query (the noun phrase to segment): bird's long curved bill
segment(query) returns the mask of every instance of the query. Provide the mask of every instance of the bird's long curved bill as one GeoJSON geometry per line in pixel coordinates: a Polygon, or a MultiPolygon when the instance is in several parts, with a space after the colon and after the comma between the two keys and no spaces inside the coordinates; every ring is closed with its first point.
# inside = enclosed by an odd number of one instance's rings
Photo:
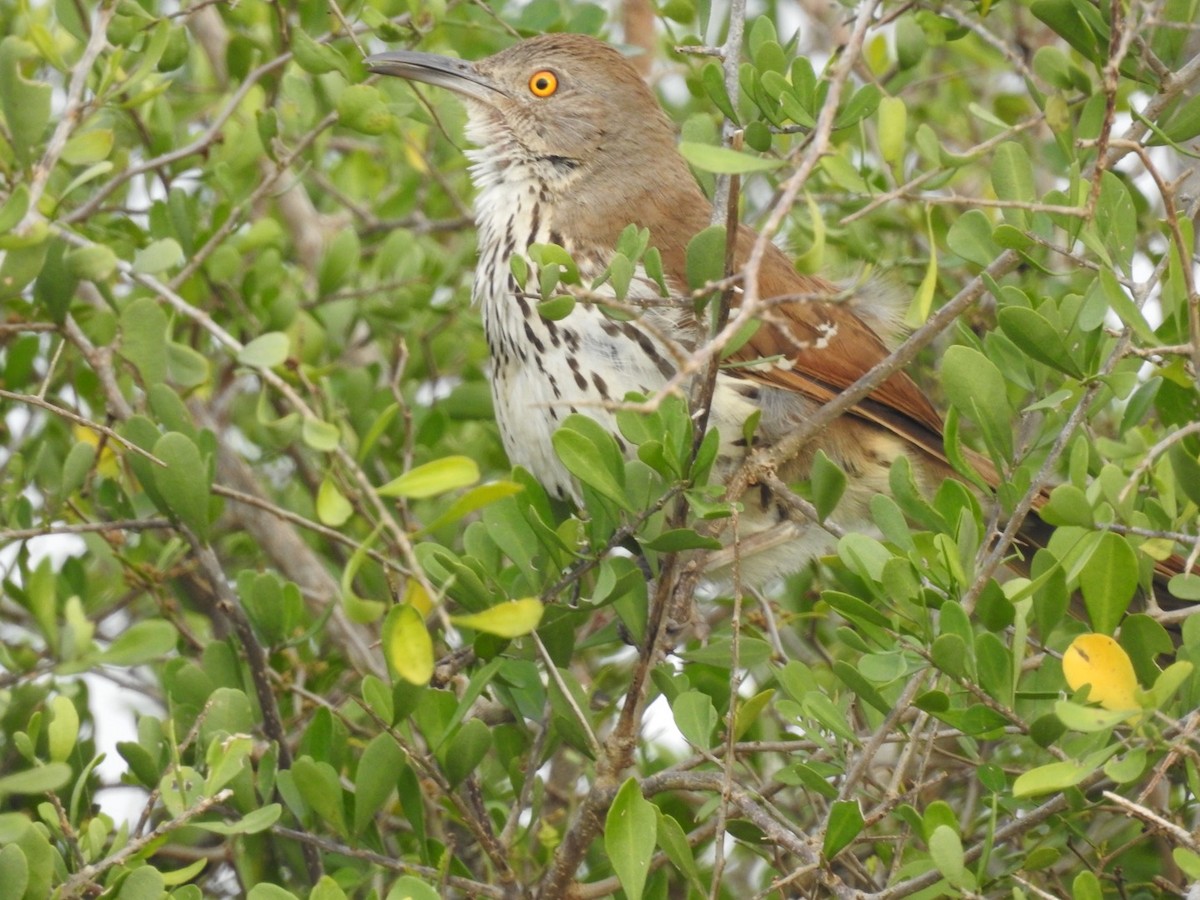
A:
{"type": "Polygon", "coordinates": [[[486,103],[493,103],[505,94],[490,79],[478,72],[470,61],[415,51],[392,51],[367,57],[365,63],[368,70],[374,73],[398,77],[445,88],[486,103]]]}

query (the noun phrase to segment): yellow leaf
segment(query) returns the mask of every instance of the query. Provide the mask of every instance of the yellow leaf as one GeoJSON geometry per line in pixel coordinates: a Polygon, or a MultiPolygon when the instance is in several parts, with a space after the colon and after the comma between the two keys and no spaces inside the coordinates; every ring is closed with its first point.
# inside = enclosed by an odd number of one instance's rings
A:
{"type": "Polygon", "coordinates": [[[411,683],[419,685],[427,684],[432,676],[434,669],[433,644],[423,618],[414,606],[400,605],[392,608],[386,617],[383,628],[383,644],[385,655],[392,669],[398,676],[411,683]]]}
{"type": "Polygon", "coordinates": [[[416,146],[410,141],[406,141],[403,147],[407,167],[421,174],[426,175],[430,172],[423,150],[416,146]]]}
{"type": "Polygon", "coordinates": [[[387,497],[425,498],[473,484],[479,480],[480,473],[477,465],[470,457],[455,455],[436,460],[416,467],[389,482],[378,489],[379,496],[387,497]]]}
{"type": "MultiPolygon", "coordinates": [[[[96,467],[98,472],[107,478],[114,479],[119,475],[119,469],[117,463],[117,458],[112,448],[111,442],[105,442],[96,467]]],[[[90,445],[94,447],[99,447],[101,434],[85,426],[76,424],[71,427],[76,440],[90,445]]]]}
{"type": "Polygon", "coordinates": [[[321,484],[318,491],[316,506],[318,518],[322,524],[336,528],[342,525],[352,516],[354,511],[352,506],[345,496],[341,493],[333,479],[330,475],[326,475],[321,484]]]}
{"type": "Polygon", "coordinates": [[[516,638],[532,632],[538,625],[543,613],[543,604],[537,598],[527,598],[503,603],[478,613],[461,616],[450,617],[455,625],[507,638],[516,638]]]}
{"type": "Polygon", "coordinates": [[[406,584],[403,603],[412,606],[424,617],[429,615],[433,608],[433,603],[427,592],[420,582],[414,578],[409,578],[406,584]]]}
{"type": "Polygon", "coordinates": [[[1081,635],[1074,640],[1063,656],[1063,670],[1067,683],[1074,692],[1085,686],[1089,686],[1088,699],[1110,710],[1135,710],[1140,708],[1135,698],[1137,682],[1130,658],[1124,649],[1112,638],[1104,634],[1091,633],[1081,635]]]}

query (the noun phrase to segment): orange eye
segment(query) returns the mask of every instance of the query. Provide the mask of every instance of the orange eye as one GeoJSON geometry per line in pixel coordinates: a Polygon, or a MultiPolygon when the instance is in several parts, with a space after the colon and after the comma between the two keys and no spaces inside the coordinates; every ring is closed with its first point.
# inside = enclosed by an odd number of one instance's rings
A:
{"type": "Polygon", "coordinates": [[[551,70],[539,70],[532,75],[528,84],[531,92],[535,97],[544,98],[552,96],[558,88],[558,78],[551,70]]]}

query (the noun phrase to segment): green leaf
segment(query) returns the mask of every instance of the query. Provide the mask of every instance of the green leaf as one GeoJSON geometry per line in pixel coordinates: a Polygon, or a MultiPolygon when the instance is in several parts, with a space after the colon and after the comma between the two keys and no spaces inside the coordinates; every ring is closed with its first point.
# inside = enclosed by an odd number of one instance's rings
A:
{"type": "Polygon", "coordinates": [[[0,776],[0,797],[10,794],[39,794],[49,791],[55,791],[67,784],[72,776],[72,768],[64,762],[52,762],[18,772],[0,776]]]}
{"type": "Polygon", "coordinates": [[[655,845],[657,818],[655,805],[644,799],[637,781],[631,777],[620,788],[607,814],[604,835],[605,850],[628,900],[641,900],[655,845]]]}
{"type": "Polygon", "coordinates": [[[386,497],[403,497],[411,499],[426,498],[473,484],[479,480],[480,474],[477,464],[469,457],[459,455],[445,457],[416,467],[389,482],[377,490],[380,495],[386,497]]]}
{"type": "Polygon", "coordinates": [[[558,274],[556,280],[566,284],[577,284],[581,282],[577,266],[569,252],[559,244],[545,243],[534,243],[527,249],[528,259],[541,269],[555,268],[558,274]]]}
{"type": "Polygon", "coordinates": [[[334,48],[314,41],[301,26],[291,30],[291,49],[296,63],[309,74],[320,75],[336,71],[349,80],[350,74],[348,63],[334,48]]]}
{"type": "Polygon", "coordinates": [[[1101,732],[1112,728],[1130,719],[1130,710],[1109,710],[1094,706],[1085,706],[1068,701],[1059,700],[1054,704],[1055,715],[1069,729],[1084,733],[1101,732]]]}
{"type": "Polygon", "coordinates": [[[1105,892],[1098,876],[1092,871],[1085,870],[1078,873],[1072,881],[1071,892],[1072,900],[1103,900],[1105,892]]]}
{"type": "Polygon", "coordinates": [[[520,637],[530,633],[536,628],[541,620],[544,610],[543,603],[538,599],[532,597],[504,602],[478,613],[449,617],[456,626],[467,628],[510,639],[520,637]]]}
{"type": "Polygon", "coordinates": [[[285,888],[264,881],[260,882],[250,889],[250,893],[246,894],[246,900],[301,900],[297,896],[285,888]]]}
{"type": "Polygon", "coordinates": [[[383,626],[383,650],[389,666],[396,675],[412,684],[427,685],[434,671],[433,643],[420,612],[410,605],[405,604],[391,607],[385,619],[383,626]]]}
{"type": "Polygon", "coordinates": [[[1103,764],[1121,748],[1117,743],[1104,749],[1088,755],[1080,760],[1066,760],[1040,766],[1023,773],[1015,779],[1013,786],[1013,795],[1018,798],[1037,796],[1043,794],[1063,791],[1080,783],[1103,764]]]}
{"type": "Polygon", "coordinates": [[[1186,848],[1180,847],[1175,847],[1172,852],[1173,859],[1183,872],[1193,881],[1200,880],[1200,854],[1186,848]]]}
{"type": "Polygon", "coordinates": [[[657,844],[662,849],[673,866],[687,877],[692,886],[703,896],[706,890],[685,832],[676,819],[663,813],[655,806],[657,822],[657,844]]]}
{"type": "Polygon", "coordinates": [[[941,374],[943,385],[952,405],[979,425],[989,446],[993,447],[1005,458],[1011,458],[1013,451],[1013,438],[1011,426],[1012,409],[1008,399],[1005,379],[997,365],[978,351],[968,346],[957,345],[949,348],[944,355],[941,374]]]}
{"type": "Polygon", "coordinates": [[[1034,240],[1030,237],[1029,232],[1006,223],[1001,223],[994,228],[992,234],[993,241],[1001,248],[1025,252],[1034,246],[1034,240]]]}
{"type": "Polygon", "coordinates": [[[78,714],[73,702],[67,697],[59,694],[50,699],[51,718],[47,726],[48,749],[50,759],[54,762],[66,762],[75,750],[80,724],[78,714]]]}
{"type": "Polygon", "coordinates": [[[1077,379],[1082,379],[1084,374],[1069,353],[1058,329],[1047,319],[1037,311],[1027,307],[1009,306],[1000,310],[996,319],[1001,329],[1017,346],[1031,357],[1077,379]]]}
{"type": "Polygon", "coordinates": [[[1134,303],[1111,270],[1107,268],[1101,268],[1098,282],[1105,298],[1114,312],[1118,315],[1124,324],[1130,327],[1139,339],[1150,345],[1154,345],[1158,339],[1141,311],[1134,303]]]}
{"type": "Polygon", "coordinates": [[[955,887],[962,887],[968,883],[969,876],[966,869],[962,842],[956,830],[946,825],[939,825],[933,831],[929,838],[930,855],[935,865],[949,884],[955,887]]]}
{"type": "Polygon", "coordinates": [[[209,795],[214,794],[247,769],[247,763],[254,748],[254,742],[248,735],[212,738],[206,756],[208,772],[205,782],[205,793],[209,795]]]}
{"type": "Polygon", "coordinates": [[[304,801],[323,822],[333,828],[339,835],[346,836],[347,830],[344,815],[343,791],[338,773],[329,763],[315,760],[308,756],[301,756],[293,762],[291,770],[295,785],[304,801]]]}
{"type": "Polygon", "coordinates": [[[174,239],[166,238],[153,242],[136,252],[133,263],[133,271],[142,274],[157,274],[175,266],[182,262],[184,257],[182,249],[174,239]]]}
{"type": "Polygon", "coordinates": [[[835,129],[843,129],[854,125],[875,113],[883,93],[876,85],[868,83],[856,91],[842,109],[838,111],[834,125],[835,129]]]}
{"type": "Polygon", "coordinates": [[[738,704],[735,716],[733,737],[735,741],[741,740],[750,727],[754,725],[775,694],[775,689],[771,688],[762,691],[745,701],[738,704]]]}
{"type": "MultiPolygon", "coordinates": [[[[21,238],[14,238],[12,234],[0,237],[0,249],[4,249],[3,244],[13,241],[20,245],[7,249],[0,264],[0,299],[8,299],[18,296],[30,282],[37,278],[41,283],[49,247],[57,242],[48,242],[46,225],[37,223],[28,234],[21,238]]],[[[60,319],[65,312],[62,302],[56,302],[42,290],[39,299],[60,319]]]]}
{"type": "Polygon", "coordinates": [[[720,540],[698,534],[694,529],[680,528],[663,532],[651,540],[642,542],[643,547],[660,552],[668,553],[699,549],[718,550],[723,546],[720,540]]]}
{"type": "Polygon", "coordinates": [[[1193,601],[1200,601],[1200,576],[1193,573],[1181,573],[1172,577],[1168,583],[1168,589],[1171,594],[1179,599],[1193,601]]]}
{"type": "Polygon", "coordinates": [[[1139,748],[1128,752],[1124,757],[1116,757],[1104,765],[1104,772],[1106,776],[1118,784],[1127,784],[1138,780],[1146,770],[1148,761],[1148,755],[1145,749],[1139,748]]]}
{"type": "Polygon", "coordinates": [[[20,73],[19,61],[37,55],[33,48],[20,38],[9,34],[0,43],[0,109],[3,113],[17,158],[24,166],[35,158],[38,144],[50,121],[52,86],[42,82],[29,82],[20,73]]]}
{"type": "Polygon", "coordinates": [[[346,282],[349,277],[360,265],[361,253],[361,243],[355,228],[346,227],[337,232],[321,260],[318,272],[318,291],[323,296],[330,294],[346,282]]]}
{"type": "Polygon", "coordinates": [[[1090,28],[1077,7],[1069,0],[1037,0],[1031,5],[1031,10],[1035,16],[1046,24],[1086,58],[1100,66],[1103,60],[1099,41],[1094,31],[1090,28]]]}
{"type": "Polygon", "coordinates": [[[726,229],[721,225],[707,227],[689,240],[686,252],[686,270],[689,288],[693,290],[699,290],[707,284],[721,280],[724,276],[724,263],[726,243],[726,229]]]}
{"type": "Polygon", "coordinates": [[[1124,538],[1112,532],[1106,532],[1101,535],[1094,551],[1079,575],[1080,586],[1091,623],[1095,632],[1112,635],[1127,610],[1136,590],[1139,576],[1137,556],[1124,538]]]}
{"type": "Polygon", "coordinates": [[[338,488],[332,477],[328,474],[322,481],[317,493],[316,506],[317,517],[322,524],[334,527],[341,527],[353,514],[354,510],[351,504],[338,488]]]}
{"type": "Polygon", "coordinates": [[[379,678],[373,675],[368,675],[363,677],[362,690],[363,698],[372,712],[386,723],[391,724],[394,720],[394,706],[391,688],[379,678]]]}
{"type": "Polygon", "coordinates": [[[210,523],[210,493],[209,466],[192,440],[180,432],[168,432],[156,441],[152,453],[166,465],[154,468],[155,485],[170,510],[182,523],[193,530],[201,540],[207,540],[210,523]]]}
{"type": "Polygon", "coordinates": [[[965,678],[971,677],[971,663],[966,642],[957,634],[941,634],[935,640],[931,648],[931,657],[934,664],[941,670],[954,677],[965,678]]]}
{"type": "Polygon", "coordinates": [[[396,880],[384,900],[441,900],[437,891],[416,877],[405,875],[396,880]]]}
{"type": "Polygon", "coordinates": [[[228,836],[259,833],[271,827],[280,817],[282,813],[282,806],[278,803],[271,803],[252,811],[241,818],[236,820],[219,822],[215,821],[193,820],[192,825],[207,831],[228,836]]]}
{"type": "Polygon", "coordinates": [[[836,591],[827,591],[822,593],[822,599],[843,616],[852,622],[862,625],[874,626],[886,628],[891,627],[892,623],[889,617],[867,602],[855,596],[836,591]]]}
{"type": "Polygon", "coordinates": [[[1183,143],[1190,140],[1200,134],[1200,94],[1192,97],[1179,107],[1161,129],[1164,136],[1175,143],[1183,143]]]}
{"type": "Polygon", "coordinates": [[[739,120],[725,86],[723,68],[716,62],[707,62],[701,71],[701,83],[709,99],[726,118],[735,123],[739,120]]]}
{"type": "Polygon", "coordinates": [[[405,754],[390,734],[383,732],[376,735],[365,747],[358,763],[355,778],[354,833],[361,835],[375,815],[396,790],[398,773],[405,762],[405,754]]]}
{"type": "Polygon", "coordinates": [[[163,896],[165,885],[163,874],[158,869],[151,865],[144,865],[133,869],[125,878],[116,894],[116,900],[158,900],[163,896]]]}
{"type": "Polygon", "coordinates": [[[624,470],[614,439],[591,419],[578,415],[571,415],[553,436],[552,442],[559,459],[573,476],[622,508],[631,509],[630,501],[626,498],[623,484],[624,470]]]}
{"type": "Polygon", "coordinates": [[[1193,452],[1188,449],[1183,441],[1177,441],[1168,449],[1168,457],[1177,479],[1181,491],[1193,502],[1200,504],[1200,464],[1193,452]]]}
{"type": "Polygon", "coordinates": [[[773,170],[783,165],[783,161],[765,158],[737,151],[726,147],[687,141],[679,143],[679,151],[690,164],[700,170],[717,174],[745,174],[773,170]]]}
{"type": "Polygon", "coordinates": [[[444,768],[447,779],[453,788],[469,776],[492,748],[492,733],[488,726],[478,718],[468,719],[450,741],[445,755],[444,768]]]}
{"type": "Polygon", "coordinates": [[[1139,683],[1153,685],[1151,693],[1157,688],[1161,673],[1154,661],[1161,654],[1174,654],[1176,645],[1170,634],[1162,624],[1148,614],[1136,613],[1127,616],[1122,622],[1119,642],[1130,658],[1139,683]]]}
{"type": "Polygon", "coordinates": [[[719,718],[711,697],[698,691],[685,691],[675,698],[671,706],[675,723],[681,733],[692,745],[706,750],[712,746],[713,733],[717,725],[719,718]]]}
{"type": "Polygon", "coordinates": [[[946,238],[947,244],[954,253],[966,260],[982,267],[988,266],[1000,253],[1000,248],[996,246],[992,239],[992,224],[982,211],[973,208],[957,218],[951,226],[946,238]]]}
{"type": "Polygon", "coordinates": [[[383,134],[392,122],[392,117],[379,89],[371,85],[353,84],[346,87],[338,97],[336,107],[341,124],[361,133],[374,136],[383,134]]]}
{"type": "Polygon", "coordinates": [[[30,201],[30,194],[28,184],[20,181],[12,190],[8,197],[0,207],[0,236],[12,230],[21,222],[28,210],[30,201]]]}
{"type": "Polygon", "coordinates": [[[1065,483],[1056,486],[1052,491],[1048,502],[1039,512],[1040,517],[1049,524],[1057,526],[1073,526],[1092,528],[1095,521],[1092,506],[1085,492],[1073,484],[1065,483]]]}
{"type": "Polygon", "coordinates": [[[133,300],[122,309],[120,318],[121,332],[121,352],[138,370],[146,387],[165,381],[167,370],[167,341],[168,319],[156,301],[148,297],[140,297],[133,300]]]}
{"type": "Polygon", "coordinates": [[[268,882],[261,882],[252,887],[247,896],[247,900],[301,900],[296,895],[282,887],[268,882]]]}
{"type": "MultiPolygon", "coordinates": [[[[1023,203],[1032,203],[1036,198],[1033,166],[1025,149],[1021,144],[1010,141],[1002,144],[997,148],[993,161],[991,177],[993,187],[998,199],[1023,203]]],[[[1020,229],[1028,228],[1029,214],[1027,210],[1016,207],[1003,209],[1004,218],[1012,225],[1020,229]]]]}
{"type": "Polygon", "coordinates": [[[208,696],[206,715],[202,723],[201,732],[202,739],[210,739],[214,737],[248,733],[255,728],[256,720],[249,698],[244,691],[231,687],[219,687],[208,696]]]}
{"type": "Polygon", "coordinates": [[[881,155],[884,161],[894,166],[903,162],[908,146],[906,137],[907,119],[907,108],[903,100],[898,97],[887,96],[880,99],[878,109],[878,137],[881,155]]]}
{"type": "Polygon", "coordinates": [[[538,303],[536,308],[541,318],[552,321],[558,321],[564,319],[573,312],[576,304],[575,298],[569,294],[563,294],[538,303]]]}
{"type": "MultiPolygon", "coordinates": [[[[323,875],[313,887],[306,900],[347,900],[347,896],[341,887],[330,875],[323,875]]],[[[369,18],[364,15],[364,19],[369,18]]]]}
{"type": "Polygon", "coordinates": [[[800,704],[804,714],[847,742],[857,743],[858,739],[848,721],[846,711],[822,691],[809,691],[802,699],[800,704]]]}
{"type": "Polygon", "coordinates": [[[238,362],[243,365],[255,368],[269,369],[282,364],[287,360],[290,348],[290,340],[287,334],[278,331],[263,334],[246,344],[237,355],[238,362]]]}
{"type": "Polygon", "coordinates": [[[189,346],[168,340],[167,347],[168,372],[171,380],[181,387],[188,388],[200,386],[208,381],[210,373],[210,362],[201,354],[189,346]]]}
{"type": "Polygon", "coordinates": [[[818,450],[813,460],[810,476],[812,488],[813,500],[819,521],[824,521],[833,511],[844,494],[847,484],[847,477],[840,467],[827,456],[822,450],[818,450]]]}
{"type": "Polygon", "coordinates": [[[323,452],[330,452],[336,449],[341,439],[341,434],[337,426],[312,416],[304,418],[302,429],[302,438],[306,444],[316,450],[323,452]]]}
{"type": "Polygon", "coordinates": [[[1165,711],[1166,705],[1174,694],[1178,691],[1191,676],[1194,670],[1194,664],[1185,660],[1180,660],[1171,664],[1158,676],[1153,685],[1146,693],[1146,702],[1153,708],[1165,711]]]}
{"type": "Polygon", "coordinates": [[[28,861],[22,849],[15,844],[9,843],[0,850],[0,884],[5,885],[4,890],[8,892],[7,896],[14,898],[23,898],[26,894],[29,876],[29,868],[28,861]]]}
{"type": "Polygon", "coordinates": [[[497,481],[480,485],[467,491],[456,499],[445,511],[423,529],[422,533],[432,532],[444,526],[458,521],[470,513],[488,506],[507,497],[520,493],[524,490],[523,485],[510,481],[497,481]]]}
{"type": "Polygon", "coordinates": [[[1030,770],[1019,775],[1013,785],[1013,793],[1015,797],[1026,797],[1061,791],[1074,786],[1084,779],[1093,769],[1074,761],[1069,760],[1047,764],[1030,770]]]}
{"type": "Polygon", "coordinates": [[[113,250],[109,246],[98,244],[91,244],[87,246],[73,249],[64,255],[64,264],[73,275],[82,280],[98,282],[106,281],[116,269],[118,258],[113,250]]]}
{"type": "Polygon", "coordinates": [[[827,860],[831,860],[843,849],[855,840],[866,824],[858,801],[840,800],[833,803],[830,810],[823,843],[822,855],[827,860]]]}
{"type": "Polygon", "coordinates": [[[63,151],[63,160],[72,165],[88,165],[107,158],[114,145],[115,137],[112,130],[101,128],[75,134],[68,141],[63,151]]]}

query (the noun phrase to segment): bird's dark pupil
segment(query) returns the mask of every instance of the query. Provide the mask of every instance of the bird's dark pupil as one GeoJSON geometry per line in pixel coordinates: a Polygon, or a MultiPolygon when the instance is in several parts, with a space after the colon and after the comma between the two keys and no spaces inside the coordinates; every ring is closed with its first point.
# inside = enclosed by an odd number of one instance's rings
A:
{"type": "Polygon", "coordinates": [[[549,83],[547,79],[543,78],[539,78],[537,82],[537,86],[539,90],[543,90],[547,89],[549,83]]]}

